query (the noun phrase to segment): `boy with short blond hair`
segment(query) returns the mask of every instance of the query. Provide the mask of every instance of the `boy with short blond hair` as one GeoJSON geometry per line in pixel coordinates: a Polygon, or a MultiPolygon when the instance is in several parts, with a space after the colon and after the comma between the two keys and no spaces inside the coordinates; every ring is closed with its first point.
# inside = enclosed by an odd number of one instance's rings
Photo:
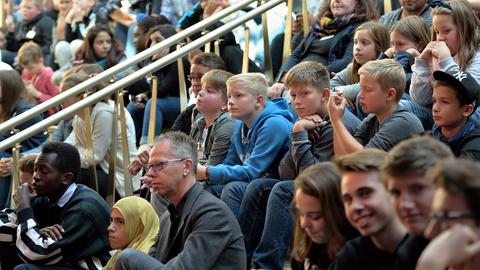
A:
{"type": "MultiPolygon", "coordinates": [[[[41,103],[58,94],[59,88],[54,84],[53,84],[51,79],[54,71],[49,67],[45,67],[43,54],[41,49],[35,42],[27,42],[19,49],[18,55],[19,63],[23,66],[22,79],[24,80],[28,95],[38,103],[41,103]]],[[[48,110],[49,115],[53,115],[56,111],[55,107],[48,110]]]]}
{"type": "Polygon", "coordinates": [[[367,148],[378,148],[387,151],[401,141],[415,134],[422,133],[424,130],[420,120],[413,114],[398,105],[398,103],[404,91],[406,80],[403,68],[395,60],[389,59],[383,59],[368,62],[360,68],[359,72],[360,78],[360,89],[359,98],[363,111],[371,114],[366,117],[358,128],[353,136],[348,133],[342,119],[345,109],[346,101],[339,93],[333,93],[330,98],[328,106],[329,113],[334,130],[334,149],[336,155],[348,154],[354,152],[367,148]]]}
{"type": "Polygon", "coordinates": [[[258,73],[247,73],[232,76],[226,81],[228,96],[228,109],[232,117],[238,120],[231,137],[231,143],[226,157],[221,164],[213,166],[206,166],[198,165],[197,180],[207,179],[208,190],[218,196],[227,203],[237,217],[243,196],[248,183],[255,179],[266,176],[273,177],[278,177],[278,164],[287,150],[290,143],[288,134],[292,127],[293,118],[289,111],[286,100],[282,99],[267,100],[267,83],[265,77],[258,73]]]}
{"type": "Polygon", "coordinates": [[[480,103],[480,86],[474,78],[468,73],[456,70],[452,71],[436,71],[432,74],[435,80],[432,97],[433,101],[432,111],[434,123],[432,130],[433,137],[447,144],[456,156],[476,160],[480,160],[480,129],[478,124],[469,116],[473,114],[480,103]]]}

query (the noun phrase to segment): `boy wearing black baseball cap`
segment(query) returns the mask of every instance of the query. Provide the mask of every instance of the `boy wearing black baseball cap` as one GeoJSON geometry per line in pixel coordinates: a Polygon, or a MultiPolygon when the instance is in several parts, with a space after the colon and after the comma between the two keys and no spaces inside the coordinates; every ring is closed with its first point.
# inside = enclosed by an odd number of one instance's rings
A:
{"type": "Polygon", "coordinates": [[[480,128],[476,122],[468,117],[475,112],[475,110],[480,103],[480,86],[474,78],[468,73],[457,70],[452,71],[435,71],[433,74],[435,81],[433,89],[433,105],[432,109],[434,124],[432,131],[433,137],[447,144],[456,156],[476,160],[480,160],[480,128]]]}

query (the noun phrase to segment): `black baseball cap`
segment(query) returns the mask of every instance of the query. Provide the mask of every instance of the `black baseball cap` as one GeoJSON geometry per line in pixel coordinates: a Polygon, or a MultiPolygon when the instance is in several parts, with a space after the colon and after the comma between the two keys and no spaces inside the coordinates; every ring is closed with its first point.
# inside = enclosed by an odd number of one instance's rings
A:
{"type": "Polygon", "coordinates": [[[480,105],[480,85],[469,73],[458,70],[446,71],[442,71],[438,70],[433,72],[433,76],[435,80],[447,82],[453,88],[458,91],[462,91],[468,98],[468,103],[472,104],[476,107],[480,105]]]}

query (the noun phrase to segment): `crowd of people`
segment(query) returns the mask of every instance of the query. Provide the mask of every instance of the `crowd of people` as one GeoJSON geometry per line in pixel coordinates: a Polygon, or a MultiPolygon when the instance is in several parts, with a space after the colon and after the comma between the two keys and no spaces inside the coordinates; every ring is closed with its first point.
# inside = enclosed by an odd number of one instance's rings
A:
{"type": "MultiPolygon", "coordinates": [[[[231,31],[220,38],[219,54],[196,50],[183,57],[183,73],[175,62],[153,73],[159,81],[155,90],[149,77],[130,82],[125,108],[119,108],[110,96],[58,123],[51,142],[42,132],[21,143],[19,165],[13,169],[12,151],[0,152],[0,243],[0,269],[284,269],[286,261],[293,270],[394,269],[480,269],[480,255],[480,162],[480,23],[475,10],[480,9],[476,0],[399,0],[400,8],[382,15],[377,11],[382,1],[364,0],[323,0],[316,16],[308,14],[309,33],[304,36],[301,15],[293,22],[292,53],[283,65],[275,65],[276,83],[268,83],[261,66],[250,59],[248,73],[241,73],[243,52],[231,31]],[[179,88],[183,78],[189,90],[189,105],[181,112],[179,88]],[[12,192],[12,174],[19,172],[21,185],[12,192]],[[106,202],[113,181],[115,199],[113,206],[106,202]],[[115,119],[125,122],[126,134],[119,128],[114,129],[115,119]],[[148,144],[149,129],[154,129],[155,143],[148,144]],[[132,179],[133,196],[128,196],[127,179],[132,179]],[[156,108],[152,108],[152,91],[156,91],[156,108]],[[125,119],[116,117],[117,110],[124,110],[125,119]],[[156,109],[156,118],[152,122],[150,111],[156,109]]],[[[6,19],[6,28],[0,30],[0,124],[122,62],[132,50],[135,54],[159,43],[229,5],[224,0],[136,1],[127,13],[120,1],[70,0],[20,0],[6,19]]],[[[114,82],[176,50],[174,45],[92,87],[16,127],[19,131],[68,107],[114,82]]],[[[272,49],[283,41],[284,33],[273,39],[272,49]]],[[[275,53],[272,60],[277,64],[283,55],[275,53]]],[[[0,141],[12,135],[11,131],[0,135],[0,141]]],[[[221,26],[219,21],[205,31],[221,26]]]]}

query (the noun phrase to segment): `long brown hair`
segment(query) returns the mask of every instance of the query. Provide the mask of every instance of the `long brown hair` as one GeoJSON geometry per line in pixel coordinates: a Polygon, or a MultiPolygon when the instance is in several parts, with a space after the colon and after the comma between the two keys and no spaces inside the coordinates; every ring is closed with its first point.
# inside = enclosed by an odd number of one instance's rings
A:
{"type": "MultiPolygon", "coordinates": [[[[370,22],[366,22],[360,25],[356,30],[356,31],[364,30],[368,32],[370,37],[373,41],[375,45],[375,52],[377,56],[382,52],[386,51],[389,48],[390,44],[389,31],[387,27],[380,23],[375,21],[370,22]]],[[[358,71],[362,65],[353,58],[352,63],[352,67],[348,75],[348,84],[354,84],[359,82],[359,76],[358,71]]]]}
{"type": "Polygon", "coordinates": [[[76,54],[77,59],[82,60],[86,63],[97,63],[97,61],[102,60],[96,57],[94,50],[94,41],[97,35],[102,32],[106,32],[110,36],[112,44],[109,52],[106,58],[106,67],[104,68],[109,68],[117,64],[120,59],[123,55],[123,50],[121,45],[119,41],[115,37],[110,29],[107,25],[100,24],[92,27],[88,31],[81,46],[78,50],[76,54]]]}
{"type": "Polygon", "coordinates": [[[18,73],[14,70],[0,70],[0,90],[1,94],[0,103],[0,123],[8,120],[17,108],[17,101],[22,98],[25,92],[25,86],[22,79],[18,73]]]}
{"type": "MultiPolygon", "coordinates": [[[[335,255],[345,244],[347,240],[356,235],[355,231],[346,218],[344,208],[340,196],[340,185],[341,177],[340,173],[336,167],[332,162],[323,162],[311,166],[298,175],[295,181],[295,191],[300,190],[305,194],[317,198],[320,202],[320,208],[325,222],[326,234],[328,237],[326,244],[329,257],[333,259],[335,255]]],[[[299,261],[304,261],[312,245],[312,241],[301,227],[298,215],[296,214],[294,237],[293,257],[299,261]]],[[[295,209],[295,199],[293,202],[293,209],[295,209]]]]}
{"type": "MultiPolygon", "coordinates": [[[[458,60],[458,64],[461,70],[465,70],[474,57],[480,45],[480,31],[479,27],[480,23],[471,6],[466,0],[451,0],[447,2],[451,7],[451,9],[444,7],[436,7],[433,9],[431,14],[432,18],[436,15],[451,15],[457,28],[459,47],[457,54],[458,60]]],[[[437,40],[435,29],[432,27],[432,40],[437,40]]]]}

